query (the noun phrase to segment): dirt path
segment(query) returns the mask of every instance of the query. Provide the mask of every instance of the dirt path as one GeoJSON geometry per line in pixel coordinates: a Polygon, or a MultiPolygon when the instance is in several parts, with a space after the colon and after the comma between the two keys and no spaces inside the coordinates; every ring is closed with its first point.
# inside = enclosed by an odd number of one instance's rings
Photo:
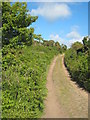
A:
{"type": "Polygon", "coordinates": [[[56,61],[58,57],[55,57],[55,58],[52,63],[49,70],[47,78],[47,85],[48,93],[47,100],[45,102],[46,107],[45,112],[45,116],[44,114],[43,118],[59,118],[63,116],[64,116],[64,114],[60,108],[60,105],[57,99],[57,97],[55,93],[55,89],[54,84],[52,80],[52,76],[54,67],[55,67],[56,61]]]}
{"type": "Polygon", "coordinates": [[[44,114],[42,118],[87,118],[88,116],[88,94],[83,90],[78,87],[75,83],[70,80],[70,77],[63,63],[63,56],[59,55],[60,56],[55,57],[50,66],[47,78],[47,85],[48,93],[47,97],[45,101],[45,109],[44,114]]]}

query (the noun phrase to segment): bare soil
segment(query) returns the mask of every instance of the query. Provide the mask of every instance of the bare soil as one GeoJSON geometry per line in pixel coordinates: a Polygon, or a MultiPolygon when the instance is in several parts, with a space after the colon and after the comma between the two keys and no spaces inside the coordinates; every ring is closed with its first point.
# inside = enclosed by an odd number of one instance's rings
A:
{"type": "Polygon", "coordinates": [[[72,81],[68,72],[64,65],[64,57],[63,55],[59,55],[55,57],[50,66],[47,77],[47,85],[48,93],[47,97],[45,101],[45,108],[44,113],[42,117],[43,118],[88,118],[88,93],[82,89],[78,87],[78,85],[74,82],[72,81]]]}

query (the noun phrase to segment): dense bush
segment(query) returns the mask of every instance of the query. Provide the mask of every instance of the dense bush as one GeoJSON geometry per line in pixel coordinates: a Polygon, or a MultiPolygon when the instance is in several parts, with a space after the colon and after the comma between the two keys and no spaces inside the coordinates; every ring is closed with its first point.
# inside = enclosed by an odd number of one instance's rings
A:
{"type": "Polygon", "coordinates": [[[55,54],[58,54],[56,48],[39,46],[30,46],[32,47],[27,47],[15,49],[14,48],[10,49],[7,51],[6,55],[3,56],[3,62],[2,67],[3,65],[2,78],[2,117],[5,118],[35,118],[40,117],[44,107],[44,103],[43,102],[47,92],[46,87],[46,74],[47,68],[50,63],[51,59],[53,58],[55,54]]]}
{"type": "Polygon", "coordinates": [[[77,42],[73,44],[71,48],[66,51],[65,56],[65,64],[71,75],[73,80],[74,80],[78,83],[80,87],[82,87],[88,91],[90,92],[90,80],[89,76],[88,63],[88,57],[89,57],[88,53],[89,49],[87,45],[87,50],[86,52],[86,47],[83,45],[81,43],[79,44],[78,42],[77,42]],[[81,44],[81,48],[80,45],[80,44],[81,44]],[[85,49],[83,48],[85,47],[85,49]]]}
{"type": "Polygon", "coordinates": [[[55,55],[59,53],[59,52],[55,46],[51,47],[52,46],[46,46],[44,47],[42,43],[43,42],[43,38],[40,34],[38,35],[34,34],[34,29],[30,25],[37,20],[38,16],[32,16],[28,14],[27,5],[24,1],[24,3],[16,2],[15,3],[3,2],[2,5],[2,56],[2,118],[35,118],[40,117],[44,107],[44,103],[43,102],[47,92],[46,87],[46,74],[48,65],[49,65],[51,60],[54,56],[55,55]],[[38,43],[35,47],[35,42],[38,43]]]}

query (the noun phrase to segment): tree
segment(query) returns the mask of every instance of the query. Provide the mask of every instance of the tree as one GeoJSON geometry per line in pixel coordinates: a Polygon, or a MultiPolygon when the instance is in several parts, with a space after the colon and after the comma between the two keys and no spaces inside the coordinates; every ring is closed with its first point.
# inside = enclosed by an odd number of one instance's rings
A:
{"type": "Polygon", "coordinates": [[[87,51],[88,49],[88,42],[89,44],[88,40],[89,41],[88,37],[84,37],[82,41],[83,41],[84,49],[84,51],[87,51]]]}
{"type": "Polygon", "coordinates": [[[59,42],[55,42],[55,45],[58,50],[61,50],[61,46],[60,46],[59,42]]]}
{"type": "Polygon", "coordinates": [[[33,36],[37,41],[38,39],[39,43],[44,40],[43,39],[43,37],[42,39],[41,34],[35,35],[37,34],[33,34],[33,36]]]}
{"type": "Polygon", "coordinates": [[[52,40],[49,40],[49,46],[53,47],[55,44],[56,43],[52,40]]]}
{"type": "Polygon", "coordinates": [[[83,51],[83,44],[82,43],[77,41],[78,42],[73,43],[71,47],[73,49],[78,52],[77,53],[78,55],[78,53],[83,51]]]}
{"type": "Polygon", "coordinates": [[[62,52],[65,52],[67,50],[67,46],[63,44],[61,46],[62,52]]]}
{"type": "Polygon", "coordinates": [[[49,46],[49,41],[45,40],[43,40],[43,45],[45,46],[49,46]]]}
{"type": "Polygon", "coordinates": [[[15,36],[17,39],[17,44],[20,43],[27,42],[28,40],[30,41],[29,37],[30,38],[31,38],[34,31],[34,28],[32,31],[32,28],[28,29],[26,28],[29,26],[34,22],[36,21],[38,17],[36,16],[30,16],[32,15],[28,14],[27,5],[25,2],[17,2],[11,5],[9,2],[3,2],[2,5],[2,34],[3,32],[2,36],[2,40],[3,46],[6,45],[10,44],[10,40],[11,42],[15,36]]]}
{"type": "Polygon", "coordinates": [[[82,49],[83,45],[81,42],[76,42],[72,44],[71,48],[72,48],[77,51],[77,50],[82,49]]]}
{"type": "Polygon", "coordinates": [[[60,47],[60,45],[58,41],[57,43],[56,41],[55,46],[60,47]]]}

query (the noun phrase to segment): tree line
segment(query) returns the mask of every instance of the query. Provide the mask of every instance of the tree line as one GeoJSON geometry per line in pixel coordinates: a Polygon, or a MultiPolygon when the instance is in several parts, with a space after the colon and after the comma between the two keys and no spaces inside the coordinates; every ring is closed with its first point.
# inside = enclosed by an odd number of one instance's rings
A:
{"type": "Polygon", "coordinates": [[[3,32],[2,37],[2,46],[4,47],[8,45],[9,48],[14,47],[14,48],[18,46],[20,46],[20,47],[25,45],[30,46],[34,44],[35,46],[35,44],[47,46],[56,46],[59,51],[60,49],[60,52],[66,51],[67,47],[66,45],[60,45],[60,43],[58,42],[54,42],[54,40],[44,40],[41,35],[41,34],[36,35],[34,32],[34,28],[30,27],[32,23],[36,21],[38,18],[38,16],[32,16],[29,14],[28,13],[29,10],[27,10],[27,4],[25,2],[21,2],[20,4],[20,2],[12,3],[12,4],[8,2],[3,2],[2,5],[2,34],[3,32]]]}

